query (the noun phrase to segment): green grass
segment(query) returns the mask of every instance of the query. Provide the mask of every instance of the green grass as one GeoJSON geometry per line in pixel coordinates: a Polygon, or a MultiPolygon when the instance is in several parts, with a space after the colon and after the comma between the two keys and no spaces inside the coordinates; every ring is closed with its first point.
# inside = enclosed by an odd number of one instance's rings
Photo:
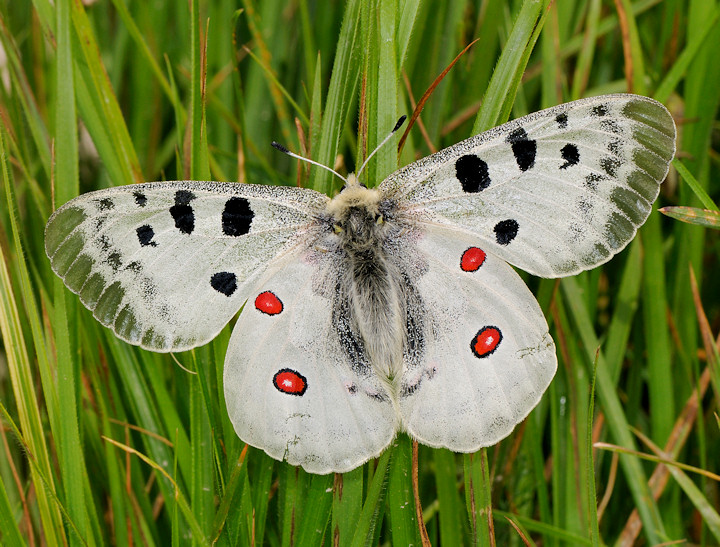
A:
{"type": "MultiPolygon", "coordinates": [[[[718,5],[710,1],[587,1],[443,2],[400,0],[317,2],[299,0],[155,2],[104,0],[85,7],[73,0],[0,2],[0,43],[5,53],[0,90],[0,382],[0,543],[5,545],[204,544],[337,545],[421,544],[412,479],[412,442],[403,435],[379,459],[342,476],[314,476],[271,459],[237,439],[225,411],[221,374],[230,328],[209,345],[173,358],[127,346],[98,324],[51,272],[43,247],[43,227],[52,210],[80,192],[141,181],[185,178],[299,184],[333,194],[340,183],[324,170],[302,166],[269,147],[274,139],[324,164],[352,170],[472,39],[480,38],[432,93],[420,118],[427,138],[414,126],[399,158],[391,145],[380,150],[367,169],[368,180],[377,181],[416,158],[516,116],[587,95],[632,90],[663,100],[679,121],[678,171],[672,170],[657,205],[698,207],[714,211],[720,194],[716,112],[720,98],[718,5]]],[[[559,372],[536,410],[504,442],[469,456],[419,446],[418,501],[431,543],[445,545],[648,545],[681,540],[700,545],[720,544],[720,490],[715,473],[720,472],[720,364],[717,342],[720,318],[719,231],[682,223],[654,212],[634,243],[605,266],[563,281],[527,279],[545,311],[558,347],[559,372]]]]}

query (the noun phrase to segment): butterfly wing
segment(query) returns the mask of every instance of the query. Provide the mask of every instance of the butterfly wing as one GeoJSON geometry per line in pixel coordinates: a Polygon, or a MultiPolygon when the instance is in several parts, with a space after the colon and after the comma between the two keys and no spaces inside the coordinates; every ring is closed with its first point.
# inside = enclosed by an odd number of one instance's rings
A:
{"type": "Polygon", "coordinates": [[[213,338],[245,302],[247,282],[314,223],[316,215],[323,210],[328,198],[314,191],[295,188],[239,184],[188,182],[168,182],[119,187],[85,194],[69,202],[55,212],[47,223],[45,235],[46,251],[54,270],[102,324],[110,328],[123,340],[156,351],[178,351],[202,344],[213,338]]]}
{"type": "Polygon", "coordinates": [[[570,275],[605,262],[625,246],[648,216],[675,151],[675,126],[672,118],[663,105],[651,99],[633,95],[606,95],[568,103],[523,117],[466,140],[416,162],[394,173],[379,188],[410,214],[423,214],[427,223],[456,227],[479,236],[485,250],[531,273],[546,277],[570,275]]]}
{"type": "Polygon", "coordinates": [[[316,250],[302,246],[274,262],[257,282],[234,329],[227,352],[224,373],[225,396],[229,415],[239,437],[248,444],[262,449],[274,458],[298,465],[313,473],[345,472],[360,465],[386,448],[395,434],[398,420],[395,408],[385,386],[367,363],[358,358],[357,339],[349,329],[347,310],[339,300],[339,265],[332,253],[324,249],[316,250]]]}
{"type": "Polygon", "coordinates": [[[516,272],[505,261],[484,250],[479,238],[449,228],[429,228],[418,239],[416,249],[425,264],[424,272],[414,282],[423,310],[414,312],[423,316],[422,343],[414,342],[414,346],[423,348],[421,357],[407,363],[401,379],[398,403],[404,429],[423,444],[467,453],[494,444],[506,436],[535,407],[554,375],[557,365],[555,349],[546,321],[534,297],[516,272]]]}

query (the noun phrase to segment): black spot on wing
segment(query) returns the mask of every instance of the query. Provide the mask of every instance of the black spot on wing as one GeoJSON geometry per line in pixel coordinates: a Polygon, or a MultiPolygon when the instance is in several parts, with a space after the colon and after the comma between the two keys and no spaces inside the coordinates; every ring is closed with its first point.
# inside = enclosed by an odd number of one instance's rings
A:
{"type": "Polygon", "coordinates": [[[585,187],[594,192],[597,192],[598,188],[598,183],[606,178],[604,176],[597,173],[589,173],[585,178],[585,187]]]}
{"type": "Polygon", "coordinates": [[[140,262],[136,261],[132,261],[125,266],[125,269],[134,272],[132,273],[138,274],[142,272],[142,266],[140,262]]]}
{"type": "Polygon", "coordinates": [[[601,117],[605,116],[609,113],[609,109],[607,105],[605,104],[600,104],[592,108],[591,113],[592,116],[601,117]]]}
{"type": "Polygon", "coordinates": [[[210,283],[213,289],[222,294],[229,297],[237,290],[237,278],[235,274],[230,272],[219,272],[212,275],[211,278],[210,283]]]}
{"type": "Polygon", "coordinates": [[[100,235],[96,240],[100,249],[100,250],[105,252],[109,250],[111,247],[111,243],[109,237],[106,235],[100,235]]]}
{"type": "Polygon", "coordinates": [[[580,223],[574,222],[569,225],[569,234],[572,241],[576,243],[582,240],[584,235],[586,231],[586,227],[580,223]]]}
{"type": "Polygon", "coordinates": [[[475,193],[485,189],[490,185],[490,179],[489,175],[488,164],[477,156],[473,154],[460,156],[455,165],[456,171],[456,175],[461,184],[464,191],[470,193],[475,193]]]}
{"type": "Polygon", "coordinates": [[[622,143],[619,139],[615,139],[608,142],[607,148],[609,152],[616,156],[620,156],[622,152],[622,143]]]}
{"type": "Polygon", "coordinates": [[[593,208],[593,204],[592,201],[583,198],[578,201],[578,209],[581,215],[587,218],[590,214],[593,208]]]}
{"type": "Polygon", "coordinates": [[[113,201],[109,198],[104,198],[97,201],[98,205],[98,206],[101,211],[105,211],[113,209],[115,205],[113,201]]]}
{"type": "Polygon", "coordinates": [[[601,129],[608,132],[615,134],[622,134],[623,132],[622,128],[619,123],[615,120],[611,119],[604,119],[600,124],[601,129]]]}
{"type": "Polygon", "coordinates": [[[517,164],[521,171],[526,171],[534,166],[537,150],[537,142],[528,138],[526,131],[521,127],[508,134],[506,141],[511,144],[512,150],[516,160],[517,164]]]}
{"type": "Polygon", "coordinates": [[[226,202],[222,215],[222,229],[224,234],[230,236],[239,236],[249,233],[254,214],[247,199],[238,197],[233,197],[226,202]]]}
{"type": "Polygon", "coordinates": [[[141,246],[150,246],[154,247],[158,245],[153,239],[155,234],[153,228],[149,225],[143,225],[136,229],[138,240],[141,246]]]}
{"type": "Polygon", "coordinates": [[[513,219],[509,219],[498,222],[495,226],[494,230],[497,242],[501,245],[507,245],[517,236],[519,225],[517,221],[513,219]]]}
{"type": "Polygon", "coordinates": [[[618,168],[622,165],[622,161],[617,158],[613,157],[604,157],[600,159],[600,166],[607,175],[614,178],[617,176],[617,172],[618,168]]]}
{"type": "Polygon", "coordinates": [[[192,193],[186,190],[178,190],[175,195],[175,204],[170,209],[170,213],[175,222],[175,227],[185,234],[191,234],[194,229],[194,223],[195,219],[193,210],[190,203],[195,197],[192,193]]]}
{"type": "Polygon", "coordinates": [[[147,198],[144,193],[137,191],[133,192],[134,200],[135,198],[135,203],[140,207],[144,207],[147,203],[147,198]]]}
{"type": "Polygon", "coordinates": [[[561,155],[563,160],[566,162],[560,166],[560,169],[565,169],[571,166],[577,165],[580,160],[580,156],[578,148],[575,144],[567,143],[561,150],[561,155]]]}
{"type": "Polygon", "coordinates": [[[567,127],[568,123],[568,116],[566,112],[564,112],[556,116],[555,120],[557,123],[559,128],[564,129],[567,127]]]}
{"type": "Polygon", "coordinates": [[[121,256],[119,252],[114,252],[109,254],[105,262],[111,267],[114,272],[118,271],[122,265],[122,260],[121,256]]]}

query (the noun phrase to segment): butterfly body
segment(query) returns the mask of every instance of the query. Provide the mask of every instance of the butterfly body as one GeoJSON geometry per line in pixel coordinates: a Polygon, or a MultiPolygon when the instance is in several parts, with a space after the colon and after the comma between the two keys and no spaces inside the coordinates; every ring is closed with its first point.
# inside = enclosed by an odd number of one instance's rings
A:
{"type": "Polygon", "coordinates": [[[337,334],[347,352],[357,354],[357,359],[373,369],[385,383],[388,390],[394,394],[397,390],[393,382],[401,374],[403,367],[403,353],[409,345],[416,345],[421,342],[407,337],[420,337],[420,333],[408,331],[408,305],[409,281],[390,245],[396,238],[407,238],[409,230],[401,225],[396,217],[396,204],[382,196],[378,190],[366,188],[351,174],[345,187],[328,205],[327,211],[332,227],[330,247],[336,255],[338,276],[333,308],[341,311],[335,315],[335,333],[349,332],[348,336],[337,334]]]}
{"type": "Polygon", "coordinates": [[[344,472],[381,453],[400,430],[428,445],[467,453],[502,440],[536,405],[557,370],[555,346],[540,307],[511,264],[539,276],[567,276],[606,262],[629,242],[650,212],[675,150],[675,126],[666,108],[651,99],[630,95],[608,95],[568,103],[521,118],[461,142],[394,172],[376,188],[366,188],[353,177],[333,200],[309,189],[241,184],[180,182],[154,183],[107,189],[77,197],[54,213],[46,228],[46,251],[56,272],[103,324],[128,342],[157,351],[182,351],[210,341],[242,307],[227,350],[223,379],[228,414],[241,439],[273,456],[316,473],[344,472]]]}

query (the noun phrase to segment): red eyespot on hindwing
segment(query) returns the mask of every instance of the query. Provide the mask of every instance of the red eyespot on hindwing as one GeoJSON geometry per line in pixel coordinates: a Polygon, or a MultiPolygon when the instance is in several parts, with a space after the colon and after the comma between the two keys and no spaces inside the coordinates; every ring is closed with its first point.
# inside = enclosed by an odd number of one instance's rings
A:
{"type": "Polygon", "coordinates": [[[305,377],[296,371],[288,368],[285,368],[278,371],[273,378],[273,383],[276,389],[281,392],[292,395],[301,396],[304,394],[307,388],[307,381],[305,377]]]}
{"type": "Polygon", "coordinates": [[[460,266],[462,270],[466,272],[475,272],[482,266],[486,258],[486,253],[478,247],[470,247],[462,254],[460,266]]]}
{"type": "Polygon", "coordinates": [[[481,329],[472,340],[470,344],[471,349],[474,355],[479,358],[483,358],[493,353],[499,345],[502,339],[502,333],[497,327],[491,326],[486,326],[481,329]]]}
{"type": "Polygon", "coordinates": [[[257,310],[268,315],[275,315],[281,313],[283,310],[283,304],[277,296],[270,291],[265,291],[258,295],[255,300],[255,306],[257,310]]]}

